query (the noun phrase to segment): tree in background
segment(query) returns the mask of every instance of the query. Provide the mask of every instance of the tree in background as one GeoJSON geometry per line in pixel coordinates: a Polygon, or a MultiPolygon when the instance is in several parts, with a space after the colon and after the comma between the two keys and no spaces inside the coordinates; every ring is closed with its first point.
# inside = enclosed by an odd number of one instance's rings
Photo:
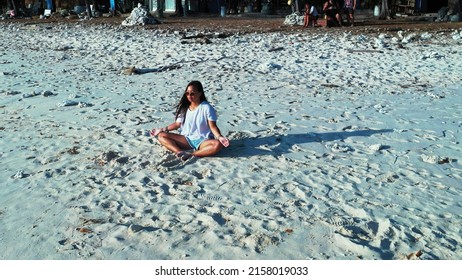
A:
{"type": "Polygon", "coordinates": [[[183,10],[182,1],[180,0],[175,0],[175,13],[178,17],[179,16],[183,15],[183,10]]]}
{"type": "Polygon", "coordinates": [[[157,0],[157,12],[158,18],[163,18],[164,16],[163,17],[164,5],[164,0],[157,0]]]}
{"type": "Polygon", "coordinates": [[[87,12],[88,17],[91,17],[92,15],[90,4],[90,0],[85,0],[85,4],[87,12]]]}
{"type": "Polygon", "coordinates": [[[450,15],[459,14],[461,11],[461,0],[448,0],[449,13],[450,15]]]}
{"type": "Polygon", "coordinates": [[[390,19],[391,17],[391,10],[388,8],[391,7],[391,0],[382,0],[381,8],[380,12],[379,19],[383,20],[390,19]]]}

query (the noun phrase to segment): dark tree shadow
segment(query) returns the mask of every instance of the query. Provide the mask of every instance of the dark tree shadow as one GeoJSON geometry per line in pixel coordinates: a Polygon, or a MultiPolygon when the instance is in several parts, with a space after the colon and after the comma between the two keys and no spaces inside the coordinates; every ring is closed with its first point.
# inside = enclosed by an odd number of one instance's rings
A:
{"type": "Polygon", "coordinates": [[[280,156],[291,152],[291,148],[296,144],[300,144],[318,142],[328,142],[338,140],[343,140],[352,137],[369,137],[376,134],[388,133],[394,131],[391,129],[386,129],[374,130],[370,129],[368,130],[346,131],[337,132],[315,133],[304,133],[284,135],[275,135],[263,137],[254,137],[231,140],[231,144],[228,148],[224,149],[220,152],[220,156],[233,157],[248,157],[260,155],[267,155],[280,156]],[[277,146],[278,147],[272,148],[270,146],[277,146]],[[269,147],[266,149],[263,147],[269,147]]]}

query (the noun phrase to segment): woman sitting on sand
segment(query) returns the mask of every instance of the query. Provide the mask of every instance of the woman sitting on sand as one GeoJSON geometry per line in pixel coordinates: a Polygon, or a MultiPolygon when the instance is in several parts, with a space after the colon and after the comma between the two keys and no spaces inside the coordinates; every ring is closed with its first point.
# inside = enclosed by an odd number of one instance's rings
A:
{"type": "Polygon", "coordinates": [[[205,96],[202,84],[198,81],[191,81],[187,86],[185,91],[179,103],[176,108],[175,122],[163,128],[156,128],[150,131],[150,135],[157,138],[160,143],[169,150],[175,153],[177,157],[182,160],[186,160],[193,156],[202,157],[214,155],[224,147],[229,147],[229,140],[222,135],[216,123],[217,119],[216,111],[208,102],[205,96]],[[169,132],[177,129],[179,130],[180,134],[169,132]],[[193,152],[187,152],[193,149],[193,152]]]}

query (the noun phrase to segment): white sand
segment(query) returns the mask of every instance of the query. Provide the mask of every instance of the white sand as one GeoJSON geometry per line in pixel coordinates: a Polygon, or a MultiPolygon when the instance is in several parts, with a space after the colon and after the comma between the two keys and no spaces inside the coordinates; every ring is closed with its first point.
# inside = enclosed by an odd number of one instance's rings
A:
{"type": "Polygon", "coordinates": [[[181,44],[181,35],[137,28],[87,27],[80,25],[44,25],[0,24],[0,259],[402,259],[407,257],[425,259],[462,259],[462,253],[462,136],[462,30],[426,33],[350,34],[348,29],[313,33],[237,35],[221,39],[211,37],[212,44],[181,44]],[[188,81],[195,79],[203,81],[208,99],[218,109],[220,129],[232,139],[231,146],[215,157],[179,164],[147,134],[150,129],[168,124],[173,120],[173,109],[188,81]],[[132,66],[146,70],[173,65],[181,68],[129,76],[121,74],[122,69],[132,66]]]}

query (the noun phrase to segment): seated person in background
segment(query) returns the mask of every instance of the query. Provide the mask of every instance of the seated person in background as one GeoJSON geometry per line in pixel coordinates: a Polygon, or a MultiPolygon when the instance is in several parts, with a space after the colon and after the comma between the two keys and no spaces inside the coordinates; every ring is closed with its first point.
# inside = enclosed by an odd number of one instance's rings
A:
{"type": "Polygon", "coordinates": [[[342,21],[340,13],[340,8],[337,1],[335,0],[327,0],[323,6],[323,10],[326,15],[326,27],[338,26],[342,26],[342,21]]]}
{"type": "Polygon", "coordinates": [[[319,14],[318,16],[318,12],[315,6],[312,5],[310,8],[310,6],[307,2],[305,5],[304,22],[304,26],[305,28],[311,26],[316,27],[314,26],[318,26],[317,21],[319,14]]]}

